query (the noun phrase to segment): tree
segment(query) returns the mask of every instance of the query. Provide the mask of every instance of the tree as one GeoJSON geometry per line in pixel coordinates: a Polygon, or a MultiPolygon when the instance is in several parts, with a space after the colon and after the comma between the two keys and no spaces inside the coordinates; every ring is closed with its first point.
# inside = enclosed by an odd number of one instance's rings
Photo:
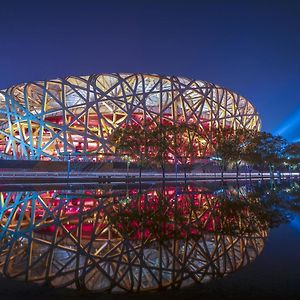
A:
{"type": "Polygon", "coordinates": [[[176,124],[164,122],[153,128],[152,127],[151,152],[152,158],[160,164],[164,174],[164,166],[167,161],[175,161],[176,167],[179,162],[184,168],[185,177],[186,177],[187,165],[190,165],[196,158],[200,157],[203,147],[202,142],[204,141],[203,134],[198,124],[193,122],[187,123],[176,123],[176,124]]]}
{"type": "Polygon", "coordinates": [[[233,152],[235,148],[234,144],[236,143],[232,137],[234,133],[234,130],[230,128],[225,128],[219,127],[221,128],[213,128],[211,129],[213,138],[213,148],[214,154],[219,161],[220,163],[222,177],[223,179],[223,174],[232,158],[233,152]]]}
{"type": "MultiPolygon", "coordinates": [[[[140,166],[145,165],[149,165],[150,162],[154,162],[160,166],[164,177],[165,175],[166,163],[170,161],[179,163],[184,166],[185,174],[186,176],[186,166],[192,162],[197,156],[198,158],[201,150],[202,133],[197,124],[193,123],[184,123],[174,124],[164,120],[161,123],[149,122],[143,127],[137,124],[130,124],[119,128],[111,135],[111,142],[116,146],[116,152],[122,155],[127,155],[140,164],[140,166]]],[[[141,174],[141,167],[140,169],[140,176],[141,174]]]]}
{"type": "Polygon", "coordinates": [[[235,164],[236,168],[236,174],[238,178],[239,168],[241,162],[246,160],[249,150],[249,145],[251,141],[254,132],[246,129],[235,129],[228,127],[220,127],[213,129],[214,145],[214,151],[216,158],[220,159],[222,176],[223,178],[223,173],[226,169],[229,163],[235,164]]]}
{"type": "Polygon", "coordinates": [[[141,176],[142,167],[147,164],[147,157],[148,159],[147,152],[149,147],[150,141],[150,136],[145,128],[135,123],[131,124],[127,124],[126,126],[120,127],[114,131],[114,132],[110,137],[110,141],[115,145],[116,151],[120,156],[128,157],[135,161],[139,164],[139,171],[141,176]]]}
{"type": "Polygon", "coordinates": [[[233,152],[232,163],[233,161],[236,165],[236,169],[237,175],[238,177],[239,167],[241,163],[242,162],[247,162],[248,157],[250,153],[252,138],[256,135],[256,131],[251,130],[243,128],[240,128],[235,131],[235,136],[234,134],[233,139],[236,140],[232,143],[231,143],[233,147],[233,152]]]}
{"type": "Polygon", "coordinates": [[[174,156],[175,161],[179,163],[184,166],[184,172],[186,177],[187,166],[193,163],[196,158],[200,157],[202,148],[203,148],[201,141],[203,138],[202,132],[200,128],[197,124],[193,123],[184,123],[180,124],[174,124],[168,127],[168,137],[170,141],[169,145],[169,149],[170,153],[174,156]]]}
{"type": "Polygon", "coordinates": [[[261,167],[261,171],[263,171],[264,167],[268,165],[270,174],[274,174],[274,167],[279,165],[283,162],[284,152],[285,148],[287,144],[286,140],[280,136],[273,136],[272,134],[265,132],[258,132],[253,135],[248,146],[246,160],[250,163],[261,167]]]}
{"type": "Polygon", "coordinates": [[[173,125],[167,124],[156,124],[149,132],[149,137],[150,145],[148,154],[149,158],[153,160],[154,162],[158,163],[162,170],[163,175],[163,179],[165,176],[165,171],[166,161],[171,157],[168,157],[170,144],[171,140],[169,140],[169,135],[172,127],[171,126],[173,125]]]}
{"type": "Polygon", "coordinates": [[[288,168],[296,169],[300,167],[300,142],[296,143],[294,143],[288,144],[284,151],[284,164],[288,166],[288,168]]]}

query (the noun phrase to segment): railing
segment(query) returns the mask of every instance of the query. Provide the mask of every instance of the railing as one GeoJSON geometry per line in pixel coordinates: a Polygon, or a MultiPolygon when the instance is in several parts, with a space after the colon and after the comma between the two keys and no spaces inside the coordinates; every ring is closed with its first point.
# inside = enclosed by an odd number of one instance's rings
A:
{"type": "MultiPolygon", "coordinates": [[[[0,172],[0,177],[4,178],[15,177],[23,178],[26,177],[33,177],[37,178],[50,177],[66,177],[68,174],[68,172],[52,172],[14,171],[6,171],[4,172],[0,172]]],[[[93,177],[97,178],[101,177],[108,176],[112,178],[128,177],[139,177],[139,172],[87,172],[73,172],[71,171],[69,175],[71,179],[75,177],[89,178],[93,177]]],[[[273,174],[267,173],[251,173],[239,173],[238,178],[263,177],[263,178],[276,177],[300,177],[300,172],[294,172],[290,173],[286,172],[284,173],[277,173],[273,174]]],[[[222,173],[218,172],[216,173],[187,173],[185,178],[197,178],[195,177],[204,178],[222,178],[222,173]]],[[[162,173],[156,172],[143,172],[141,177],[163,177],[162,173]]],[[[184,178],[186,174],[182,173],[166,173],[164,178],[172,178],[177,176],[179,178],[184,178]]],[[[237,177],[235,171],[230,173],[223,173],[223,178],[235,178],[237,177]]]]}

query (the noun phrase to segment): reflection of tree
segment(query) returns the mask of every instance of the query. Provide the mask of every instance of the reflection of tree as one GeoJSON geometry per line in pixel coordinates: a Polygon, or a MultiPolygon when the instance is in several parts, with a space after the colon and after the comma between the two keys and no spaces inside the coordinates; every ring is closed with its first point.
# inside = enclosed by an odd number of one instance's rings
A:
{"type": "Polygon", "coordinates": [[[266,208],[270,216],[273,216],[273,220],[270,223],[270,227],[274,227],[279,225],[282,223],[290,221],[291,217],[290,211],[299,209],[300,199],[300,186],[299,181],[288,181],[283,184],[276,184],[274,183],[269,186],[266,183],[260,186],[256,186],[252,194],[260,198],[263,204],[266,208]]]}
{"type": "Polygon", "coordinates": [[[264,208],[254,196],[249,200],[242,190],[226,190],[221,193],[212,192],[205,188],[188,187],[184,189],[168,187],[164,190],[148,190],[142,193],[132,189],[127,196],[126,191],[118,191],[114,193],[105,193],[101,190],[69,193],[55,192],[40,193],[36,192],[3,193],[1,204],[1,227],[0,260],[1,272],[4,276],[58,286],[85,288],[89,290],[118,292],[127,291],[138,291],[187,286],[197,282],[206,282],[214,278],[221,277],[240,268],[255,259],[263,248],[269,222],[260,211],[264,208]]]}
{"type": "Polygon", "coordinates": [[[271,220],[267,219],[267,214],[261,211],[266,209],[257,198],[249,200],[241,196],[233,198],[222,197],[214,195],[205,191],[198,190],[190,191],[176,195],[176,190],[172,188],[158,192],[139,195],[132,197],[121,205],[113,208],[114,210],[109,212],[108,216],[111,223],[117,224],[119,231],[128,238],[134,239],[138,238],[162,240],[184,238],[197,238],[204,233],[221,234],[239,235],[247,233],[257,232],[258,228],[263,230],[267,230],[271,220]]]}
{"type": "Polygon", "coordinates": [[[289,188],[285,191],[289,196],[288,198],[290,201],[291,209],[294,211],[300,212],[300,183],[298,182],[291,182],[291,184],[289,188]]]}

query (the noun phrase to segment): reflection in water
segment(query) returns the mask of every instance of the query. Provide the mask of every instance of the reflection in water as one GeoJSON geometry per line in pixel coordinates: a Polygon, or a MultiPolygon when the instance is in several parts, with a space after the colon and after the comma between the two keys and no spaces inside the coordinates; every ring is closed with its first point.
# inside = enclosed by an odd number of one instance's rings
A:
{"type": "Polygon", "coordinates": [[[154,188],[140,192],[136,189],[107,191],[102,190],[27,192],[1,192],[0,226],[0,271],[4,276],[59,287],[68,287],[99,291],[117,292],[150,290],[188,286],[196,282],[206,282],[234,271],[254,260],[262,251],[270,222],[270,213],[254,192],[247,195],[245,187],[220,189],[219,190],[194,186],[154,188]]]}

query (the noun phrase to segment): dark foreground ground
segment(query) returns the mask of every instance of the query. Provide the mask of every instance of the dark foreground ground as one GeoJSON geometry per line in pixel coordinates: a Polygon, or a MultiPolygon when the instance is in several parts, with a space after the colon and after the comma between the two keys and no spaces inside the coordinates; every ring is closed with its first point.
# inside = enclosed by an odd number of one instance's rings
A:
{"type": "Polygon", "coordinates": [[[127,294],[116,295],[104,294],[91,294],[86,292],[69,290],[53,289],[45,287],[40,287],[20,282],[11,281],[6,279],[0,279],[0,299],[6,299],[10,300],[17,299],[36,299],[40,300],[53,299],[57,300],[64,299],[115,299],[119,300],[128,299],[147,299],[151,300],[168,299],[210,299],[208,300],[220,299],[300,299],[300,215],[295,215],[294,219],[291,223],[282,225],[278,228],[271,230],[265,247],[261,255],[251,264],[223,279],[218,280],[205,285],[197,286],[187,289],[140,294],[131,295],[127,294]]]}

